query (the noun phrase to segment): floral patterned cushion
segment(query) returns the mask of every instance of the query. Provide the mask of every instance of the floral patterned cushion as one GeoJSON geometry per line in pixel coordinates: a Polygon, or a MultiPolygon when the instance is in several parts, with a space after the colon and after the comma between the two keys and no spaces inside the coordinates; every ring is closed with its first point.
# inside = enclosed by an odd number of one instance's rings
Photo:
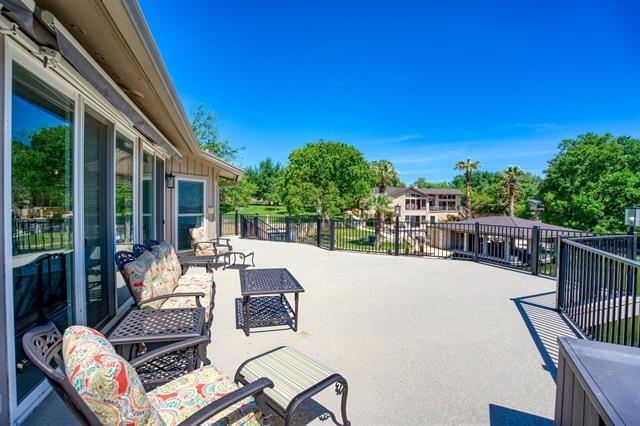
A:
{"type": "MultiPolygon", "coordinates": [[[[190,297],[174,297],[168,298],[162,306],[162,309],[193,308],[198,307],[196,303],[196,299],[195,295],[190,297]]],[[[200,298],[200,305],[205,308],[205,321],[209,321],[209,310],[208,308],[211,302],[211,296],[205,292],[205,296],[200,298]]],[[[203,290],[194,288],[178,286],[175,291],[175,293],[184,292],[199,292],[203,290]]]]}
{"type": "MultiPolygon", "coordinates": [[[[130,284],[136,300],[140,302],[151,298],[166,294],[171,293],[162,282],[161,277],[161,267],[158,263],[153,255],[148,251],[146,251],[135,260],[124,265],[124,273],[130,284]]],[[[144,305],[145,308],[150,308],[157,309],[164,303],[163,299],[144,305]]]]}
{"type": "MultiPolygon", "coordinates": [[[[209,365],[189,373],[149,392],[149,401],[166,425],[173,425],[177,424],[207,405],[236,390],[238,386],[230,379],[220,373],[218,369],[213,366],[209,365]]],[[[262,424],[262,418],[256,408],[253,398],[247,398],[208,420],[203,424],[220,426],[235,425],[251,426],[262,424]]]]}
{"type": "Polygon", "coordinates": [[[159,263],[163,266],[162,277],[163,281],[165,281],[167,286],[173,286],[172,289],[176,286],[179,279],[182,275],[182,268],[175,250],[172,244],[168,241],[164,241],[158,245],[152,247],[151,252],[159,263]]]}
{"type": "Polygon", "coordinates": [[[63,351],[70,354],[64,358],[64,364],[66,374],[70,382],[101,423],[112,425],[162,425],[162,420],[158,413],[151,404],[142,383],[135,370],[121,357],[114,352],[110,344],[105,345],[105,338],[99,333],[86,327],[76,326],[67,329],[63,337],[63,351]],[[93,339],[93,347],[94,352],[76,351],[78,347],[88,347],[93,339]]]}
{"type": "Polygon", "coordinates": [[[209,249],[213,249],[213,244],[206,242],[201,242],[209,240],[204,227],[200,227],[196,228],[190,228],[189,231],[192,241],[194,244],[194,249],[195,255],[201,255],[205,251],[209,249]]]}
{"type": "Polygon", "coordinates": [[[80,360],[85,358],[98,351],[105,351],[115,353],[114,348],[104,335],[97,331],[84,326],[70,326],[64,332],[62,352],[65,364],[74,365],[78,364],[80,360]]]}

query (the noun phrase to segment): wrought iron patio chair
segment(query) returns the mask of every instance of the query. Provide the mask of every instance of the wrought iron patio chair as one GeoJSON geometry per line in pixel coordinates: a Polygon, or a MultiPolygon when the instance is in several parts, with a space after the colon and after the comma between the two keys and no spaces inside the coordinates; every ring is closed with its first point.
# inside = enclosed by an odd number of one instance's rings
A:
{"type": "MultiPolygon", "coordinates": [[[[262,399],[264,389],[273,387],[273,382],[263,377],[243,387],[239,387],[212,366],[191,369],[189,378],[177,378],[149,392],[143,387],[144,381],[140,373],[141,369],[178,351],[199,345],[209,339],[202,337],[176,343],[151,351],[131,362],[126,361],[116,354],[101,334],[86,327],[78,327],[63,336],[53,323],[33,328],[24,334],[22,342],[26,355],[44,374],[54,390],[81,424],[98,425],[117,422],[122,423],[136,423],[140,418],[161,421],[165,424],[198,425],[216,416],[223,416],[215,420],[236,424],[240,415],[252,419],[255,414],[255,406],[264,414],[265,424],[269,422],[271,412],[262,399]],[[65,358],[62,339],[74,339],[81,351],[74,351],[65,358]],[[189,396],[174,397],[177,388],[183,388],[191,385],[195,390],[189,394],[197,396],[194,401],[185,401],[189,396]],[[141,402],[134,410],[123,410],[114,400],[124,405],[141,402]],[[76,374],[84,374],[81,380],[70,380],[68,367],[76,374]],[[101,380],[97,387],[101,389],[97,394],[91,386],[76,388],[89,383],[95,385],[97,380],[101,380]],[[110,384],[109,377],[115,381],[117,375],[117,385],[110,384]],[[122,418],[122,416],[139,416],[135,418],[122,418]],[[247,403],[247,398],[253,398],[256,402],[251,401],[247,403]]],[[[248,422],[244,424],[260,424],[248,422]]]]}
{"type": "Polygon", "coordinates": [[[137,256],[133,252],[125,251],[120,251],[115,254],[115,262],[128,289],[133,298],[135,307],[139,309],[145,308],[164,309],[170,308],[205,307],[205,328],[209,330],[213,320],[213,311],[215,304],[215,282],[212,274],[195,274],[183,277],[181,268],[173,263],[162,262],[161,268],[172,268],[171,271],[161,270],[161,277],[155,280],[151,277],[143,278],[135,285],[131,281],[131,277],[126,268],[127,264],[141,260],[145,260],[139,263],[150,265],[156,260],[155,255],[146,249],[137,256]],[[151,297],[144,296],[151,293],[151,297]],[[170,280],[165,283],[161,280],[170,280]],[[179,267],[179,271],[174,270],[179,267]]]}

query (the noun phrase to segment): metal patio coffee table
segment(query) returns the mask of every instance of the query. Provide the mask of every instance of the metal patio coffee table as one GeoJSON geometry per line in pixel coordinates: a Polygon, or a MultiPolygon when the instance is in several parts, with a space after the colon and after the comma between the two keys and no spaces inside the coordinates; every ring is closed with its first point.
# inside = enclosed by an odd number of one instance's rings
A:
{"type": "Polygon", "coordinates": [[[291,324],[295,333],[298,329],[299,295],[304,289],[291,273],[286,268],[276,268],[272,269],[252,269],[239,271],[242,297],[242,310],[243,320],[242,327],[246,336],[249,336],[251,326],[262,326],[291,324]],[[294,297],[294,307],[292,307],[284,294],[293,293],[294,297]]]}
{"type": "MultiPolygon", "coordinates": [[[[168,347],[192,339],[206,336],[205,323],[205,308],[177,308],[175,309],[143,309],[130,311],[108,336],[108,340],[115,346],[118,353],[123,357],[126,345],[130,347],[129,359],[136,359],[139,354],[138,349],[145,349],[146,344],[168,343],[168,347]]],[[[211,364],[206,355],[206,344],[208,338],[194,348],[175,351],[136,369],[143,382],[151,388],[168,382],[172,379],[179,377],[199,366],[201,361],[205,366],[211,364]]]]}

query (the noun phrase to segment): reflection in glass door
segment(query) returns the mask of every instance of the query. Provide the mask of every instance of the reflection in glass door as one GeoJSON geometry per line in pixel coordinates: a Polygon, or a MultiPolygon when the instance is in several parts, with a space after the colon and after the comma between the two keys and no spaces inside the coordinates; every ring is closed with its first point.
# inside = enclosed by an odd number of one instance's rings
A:
{"type": "Polygon", "coordinates": [[[86,295],[87,311],[87,322],[89,326],[98,327],[115,315],[114,292],[112,282],[112,260],[111,225],[108,214],[109,194],[108,147],[113,145],[109,143],[109,127],[105,122],[88,113],[85,115],[84,136],[84,221],[86,295]]]}
{"type": "Polygon", "coordinates": [[[142,185],[142,240],[145,241],[156,238],[154,213],[155,211],[155,186],[154,181],[155,176],[154,169],[155,163],[153,154],[143,151],[143,158],[142,185]]]}
{"type": "Polygon", "coordinates": [[[189,229],[203,226],[204,212],[204,182],[200,181],[179,179],[177,187],[177,240],[178,250],[186,250],[192,248],[191,237],[190,239],[189,229]]]}
{"type": "Polygon", "coordinates": [[[73,120],[74,102],[15,63],[12,68],[11,131],[11,195],[13,302],[15,349],[15,367],[10,367],[11,374],[15,374],[18,403],[44,378],[39,369],[27,360],[21,345],[22,335],[32,327],[52,321],[63,331],[73,320],[72,300],[73,296],[73,155],[74,125],[73,120]]]}
{"type": "MultiPolygon", "coordinates": [[[[134,143],[123,135],[116,132],[115,161],[115,225],[116,251],[125,250],[131,250],[134,242],[134,188],[133,181],[134,159],[134,143]]],[[[117,307],[122,306],[131,296],[120,274],[117,274],[117,307]]]]}

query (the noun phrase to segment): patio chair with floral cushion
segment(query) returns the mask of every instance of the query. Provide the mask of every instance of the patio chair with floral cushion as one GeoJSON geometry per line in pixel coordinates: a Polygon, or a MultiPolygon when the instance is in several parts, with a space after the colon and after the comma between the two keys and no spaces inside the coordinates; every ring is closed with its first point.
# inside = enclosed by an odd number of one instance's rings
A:
{"type": "Polygon", "coordinates": [[[138,250],[139,256],[127,251],[120,251],[115,254],[116,264],[133,298],[137,308],[166,309],[204,307],[206,326],[208,330],[213,320],[213,314],[215,290],[215,284],[212,273],[203,271],[198,273],[182,275],[182,266],[171,243],[164,241],[150,250],[138,250]]]}
{"type": "Polygon", "coordinates": [[[190,228],[189,233],[191,237],[195,256],[220,256],[233,250],[233,249],[228,238],[209,238],[206,234],[205,227],[200,227],[196,228],[190,228]]]}
{"type": "Polygon", "coordinates": [[[263,403],[263,390],[274,385],[269,379],[260,378],[242,388],[212,365],[201,367],[150,391],[146,391],[136,369],[138,365],[175,349],[179,342],[148,353],[130,363],[119,356],[106,338],[96,330],[82,326],[70,326],[62,336],[53,323],[31,329],[23,337],[23,345],[26,355],[45,375],[52,387],[82,424],[98,425],[259,425],[269,422],[271,410],[263,403]]]}

